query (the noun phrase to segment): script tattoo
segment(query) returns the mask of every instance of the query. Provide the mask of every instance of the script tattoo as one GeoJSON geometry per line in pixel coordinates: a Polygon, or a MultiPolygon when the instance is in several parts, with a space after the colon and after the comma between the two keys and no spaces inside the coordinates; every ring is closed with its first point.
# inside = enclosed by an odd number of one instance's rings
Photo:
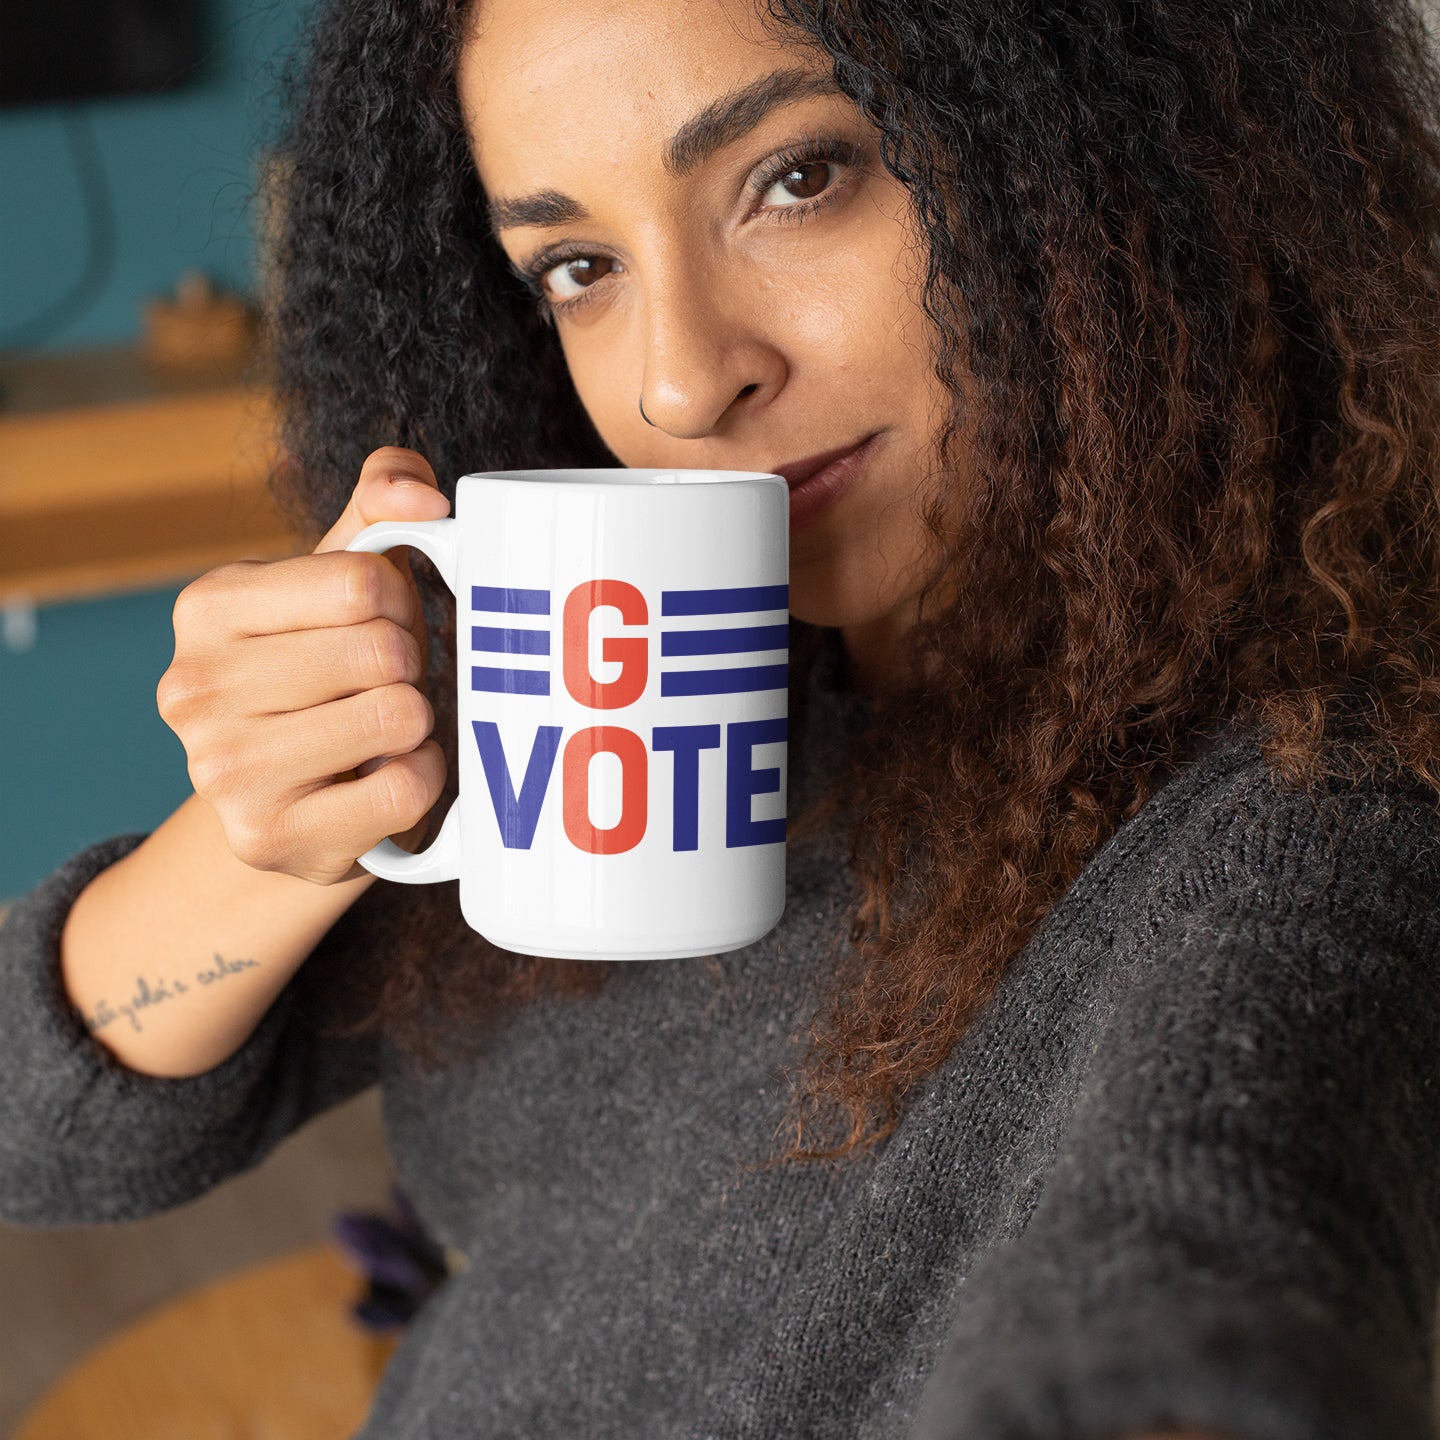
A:
{"type": "MultiPolygon", "coordinates": [[[[153,984],[138,975],[135,992],[127,1001],[113,1007],[107,999],[99,1000],[93,1016],[82,1015],[87,1034],[103,1028],[123,1016],[128,1018],[134,1030],[138,1032],[143,1029],[139,1012],[149,1007],[172,1001],[188,992],[191,984],[179,977],[167,982],[162,974],[153,984]]],[[[227,959],[215,953],[213,966],[194,972],[194,982],[208,987],[246,968],[258,968],[259,962],[252,958],[227,959]]]]}

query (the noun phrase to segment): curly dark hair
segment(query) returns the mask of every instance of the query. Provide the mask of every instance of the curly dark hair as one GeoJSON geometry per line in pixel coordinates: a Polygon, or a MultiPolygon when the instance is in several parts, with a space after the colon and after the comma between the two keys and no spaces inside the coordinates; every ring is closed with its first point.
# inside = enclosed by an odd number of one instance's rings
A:
{"type": "MultiPolygon", "coordinates": [[[[909,641],[908,670],[854,746],[842,790],[860,805],[850,839],[855,896],[814,1016],[775,1164],[860,1153],[894,1130],[905,1090],[941,1063],[1038,923],[1104,841],[1140,807],[1215,721],[1252,724],[1279,784],[1316,789],[1386,776],[1440,797],[1440,499],[1438,481],[1440,75],[1418,12],[1387,0],[1045,0],[983,7],[926,0],[770,0],[770,24],[831,58],[834,78],[880,132],[883,164],[907,187],[928,241],[923,306],[939,337],[935,370],[954,400],[939,443],[943,474],[967,473],[958,519],[943,485],[924,519],[944,551],[909,641]]],[[[309,535],[334,523],[370,450],[395,443],[426,454],[453,500],[453,476],[478,469],[617,465],[576,397],[558,341],[490,232],[454,89],[467,6],[447,0],[342,0],[313,22],[282,148],[292,169],[279,234],[274,346],[288,460],[274,484],[309,535]]],[[[374,887],[357,907],[386,940],[385,970],[361,986],[355,1029],[380,1025],[424,1065],[440,1062],[509,1003],[601,985],[611,965],[517,955],[488,944],[463,924],[454,886],[374,887]]],[[[435,815],[455,796],[454,621],[450,596],[424,563],[416,563],[432,637],[429,689],[452,776],[435,815]]],[[[827,632],[791,617],[791,749],[804,745],[806,677],[827,632]]],[[[791,817],[791,836],[835,808],[791,817]]]]}

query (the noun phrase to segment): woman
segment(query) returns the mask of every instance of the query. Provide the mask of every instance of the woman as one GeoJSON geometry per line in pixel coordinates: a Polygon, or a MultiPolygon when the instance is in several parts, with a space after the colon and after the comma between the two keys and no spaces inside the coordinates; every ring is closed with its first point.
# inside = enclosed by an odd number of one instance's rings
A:
{"type": "Polygon", "coordinates": [[[275,336],[291,463],[281,485],[319,541],[312,555],[213,571],[182,594],[160,711],[185,742],[197,795],[150,837],[120,837],[79,855],[16,909],[0,939],[15,1001],[6,1023],[4,1215],[21,1223],[123,1219],[177,1203],[258,1160],[307,1117],[379,1079],[397,1166],[434,1231],[467,1261],[419,1314],[381,1389],[363,1436],[545,1435],[1039,1437],[1434,1437],[1433,1342],[1440,1271],[1440,967],[1440,506],[1436,493],[1437,75],[1416,16],[1401,4],[806,5],[350,0],[322,16],[292,130],[275,336]],[[387,832],[418,846],[454,789],[453,614],[431,571],[342,549],[366,522],[443,516],[463,471],[572,464],[775,469],[856,450],[820,487],[793,487],[790,897],[774,934],[733,955],[626,967],[511,956],[466,930],[447,891],[375,888],[353,859],[387,832]],[[177,988],[213,952],[209,983],[177,988]]]}

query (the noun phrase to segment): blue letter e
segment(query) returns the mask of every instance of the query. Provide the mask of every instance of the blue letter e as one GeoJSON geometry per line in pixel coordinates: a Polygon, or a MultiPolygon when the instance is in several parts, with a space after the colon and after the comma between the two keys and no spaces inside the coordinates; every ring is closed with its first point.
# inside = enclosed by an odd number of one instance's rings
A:
{"type": "Polygon", "coordinates": [[[787,821],[784,816],[758,821],[752,818],[752,797],[756,794],[778,792],[780,788],[779,767],[752,769],[752,749],[757,744],[786,740],[787,720],[784,716],[754,721],[739,721],[728,724],[726,761],[727,777],[726,844],[730,848],[784,841],[787,821]]]}

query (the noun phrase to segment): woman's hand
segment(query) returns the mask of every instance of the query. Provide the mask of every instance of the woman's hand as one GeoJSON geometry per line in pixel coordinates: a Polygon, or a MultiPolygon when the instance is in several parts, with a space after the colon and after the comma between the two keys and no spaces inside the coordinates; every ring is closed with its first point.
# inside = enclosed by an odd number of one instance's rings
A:
{"type": "Polygon", "coordinates": [[[181,591],[174,608],[175,654],[156,691],[159,713],[185,746],[193,789],[215,810],[233,854],[252,867],[330,884],[365,874],[355,859],[388,834],[414,845],[446,779],[443,750],[430,736],[435,714],[423,690],[429,643],[406,546],[382,555],[345,551],[346,543],[377,519],[429,520],[449,514],[428,461],[414,451],[386,446],[367,457],[346,509],[312,554],[270,562],[242,561],[212,569],[181,591]]]}

